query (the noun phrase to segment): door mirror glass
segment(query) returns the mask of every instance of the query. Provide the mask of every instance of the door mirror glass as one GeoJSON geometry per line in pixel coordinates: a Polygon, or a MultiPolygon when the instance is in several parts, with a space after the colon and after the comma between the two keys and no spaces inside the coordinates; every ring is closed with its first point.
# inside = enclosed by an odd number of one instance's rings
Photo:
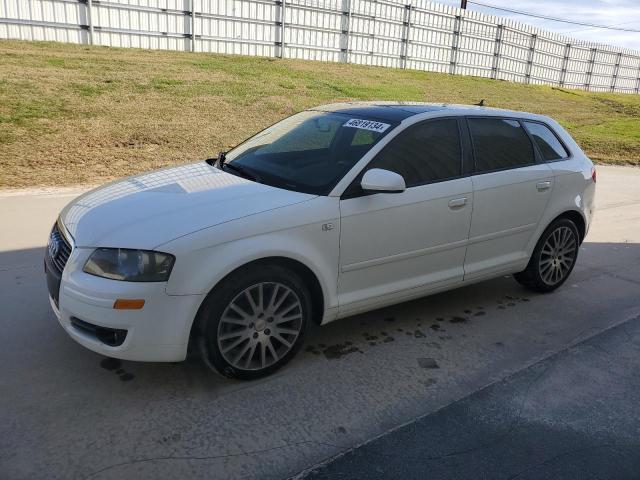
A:
{"type": "Polygon", "coordinates": [[[374,168],[367,171],[362,178],[361,182],[361,186],[364,191],[382,193],[396,193],[403,192],[406,188],[405,182],[403,177],[397,173],[387,170],[376,168],[374,168]]]}

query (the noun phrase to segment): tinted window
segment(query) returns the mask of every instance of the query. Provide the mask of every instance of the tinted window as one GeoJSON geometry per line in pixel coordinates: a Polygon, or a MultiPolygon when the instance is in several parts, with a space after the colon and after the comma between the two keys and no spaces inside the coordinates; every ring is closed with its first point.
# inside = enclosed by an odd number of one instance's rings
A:
{"type": "Polygon", "coordinates": [[[476,171],[479,172],[518,167],[535,163],[535,159],[533,147],[526,133],[518,121],[513,120],[486,118],[473,118],[468,120],[473,142],[475,157],[476,171]]]}
{"type": "Polygon", "coordinates": [[[534,140],[540,151],[544,160],[549,161],[556,160],[569,157],[566,150],[551,130],[543,124],[531,122],[524,122],[529,132],[534,140]]]}
{"type": "Polygon", "coordinates": [[[407,187],[458,177],[462,174],[461,155],[461,150],[458,125],[455,119],[430,121],[409,127],[390,142],[370,164],[368,168],[380,168],[393,171],[403,176],[407,187]]]}

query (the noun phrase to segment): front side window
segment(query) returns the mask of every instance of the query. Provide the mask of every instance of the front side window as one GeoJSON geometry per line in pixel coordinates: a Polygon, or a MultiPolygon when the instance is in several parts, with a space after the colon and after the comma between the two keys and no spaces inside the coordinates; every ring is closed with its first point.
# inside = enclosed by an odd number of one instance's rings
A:
{"type": "Polygon", "coordinates": [[[457,119],[440,119],[417,124],[409,127],[390,142],[371,163],[368,168],[380,168],[395,172],[404,177],[407,188],[411,187],[458,177],[462,175],[462,153],[457,119]]]}
{"type": "Polygon", "coordinates": [[[551,161],[566,158],[569,156],[565,148],[552,131],[546,125],[534,122],[529,122],[525,121],[524,123],[528,131],[532,137],[545,161],[551,161]]]}
{"type": "Polygon", "coordinates": [[[394,128],[396,124],[360,118],[355,119],[348,115],[334,112],[304,111],[281,121],[254,136],[226,154],[223,168],[231,173],[243,172],[257,181],[280,188],[321,195],[327,195],[338,182],[371,148],[394,128]]]}
{"type": "Polygon", "coordinates": [[[515,120],[494,118],[470,118],[468,122],[473,142],[476,169],[476,173],[512,168],[517,168],[535,163],[534,149],[528,136],[519,122],[515,120]]]}

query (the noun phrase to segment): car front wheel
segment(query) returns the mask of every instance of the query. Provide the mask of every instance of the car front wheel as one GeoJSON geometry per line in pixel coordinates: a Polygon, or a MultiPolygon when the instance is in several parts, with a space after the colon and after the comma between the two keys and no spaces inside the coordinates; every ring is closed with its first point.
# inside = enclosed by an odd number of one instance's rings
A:
{"type": "Polygon", "coordinates": [[[564,283],[574,268],[578,255],[580,240],[578,231],[574,223],[570,219],[562,218],[553,222],[543,233],[536,246],[526,269],[514,275],[515,279],[524,286],[538,292],[549,292],[554,290],[564,283]]]}
{"type": "Polygon", "coordinates": [[[253,379],[271,374],[288,362],[299,351],[311,312],[310,294],[300,277],[293,272],[276,265],[258,266],[253,269],[244,269],[233,274],[211,293],[205,302],[203,311],[205,326],[201,349],[207,363],[214,367],[218,372],[230,378],[253,379]]]}

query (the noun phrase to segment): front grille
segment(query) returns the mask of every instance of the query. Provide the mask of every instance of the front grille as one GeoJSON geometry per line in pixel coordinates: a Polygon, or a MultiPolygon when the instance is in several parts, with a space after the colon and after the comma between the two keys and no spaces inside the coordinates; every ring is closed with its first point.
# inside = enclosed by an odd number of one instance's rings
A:
{"type": "Polygon", "coordinates": [[[61,275],[68,260],[71,253],[71,246],[60,231],[57,224],[54,225],[49,238],[49,243],[47,249],[47,254],[51,264],[57,271],[57,273],[61,275]]]}

